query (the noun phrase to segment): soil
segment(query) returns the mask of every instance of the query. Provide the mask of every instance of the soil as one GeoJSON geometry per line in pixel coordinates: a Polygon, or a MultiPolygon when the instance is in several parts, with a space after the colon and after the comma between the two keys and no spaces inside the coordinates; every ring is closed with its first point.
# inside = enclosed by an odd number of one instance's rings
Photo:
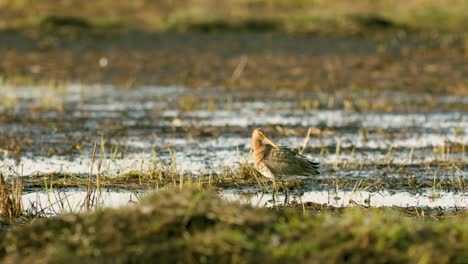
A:
{"type": "Polygon", "coordinates": [[[339,35],[264,33],[252,32],[194,32],[178,33],[174,32],[156,33],[139,30],[96,31],[80,29],[63,32],[55,30],[29,32],[25,31],[0,31],[0,75],[9,82],[69,81],[84,83],[111,83],[124,88],[130,88],[139,84],[178,85],[188,87],[208,87],[238,89],[261,89],[269,91],[286,90],[293,92],[304,91],[325,91],[331,93],[341,91],[349,93],[367,90],[379,92],[387,90],[421,94],[421,96],[439,94],[468,95],[468,83],[467,50],[457,33],[417,32],[393,30],[357,35],[339,35]]]}

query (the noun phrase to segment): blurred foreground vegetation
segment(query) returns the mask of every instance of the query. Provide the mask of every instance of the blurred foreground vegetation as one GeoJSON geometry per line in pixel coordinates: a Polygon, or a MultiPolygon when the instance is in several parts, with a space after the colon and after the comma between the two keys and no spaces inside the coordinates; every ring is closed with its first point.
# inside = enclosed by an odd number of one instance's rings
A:
{"type": "Polygon", "coordinates": [[[40,220],[5,231],[0,242],[0,260],[4,263],[47,263],[64,263],[77,258],[86,263],[99,263],[104,262],[121,263],[150,262],[156,259],[172,262],[239,263],[265,261],[269,263],[291,261],[313,263],[335,263],[339,262],[360,263],[366,262],[381,263],[463,263],[468,257],[466,215],[450,216],[440,220],[410,218],[393,209],[368,209],[348,208],[341,212],[323,211],[315,215],[295,209],[279,210],[252,208],[225,201],[212,192],[187,190],[180,192],[162,192],[148,197],[136,206],[117,209],[107,209],[90,214],[72,214],[40,220]]]}

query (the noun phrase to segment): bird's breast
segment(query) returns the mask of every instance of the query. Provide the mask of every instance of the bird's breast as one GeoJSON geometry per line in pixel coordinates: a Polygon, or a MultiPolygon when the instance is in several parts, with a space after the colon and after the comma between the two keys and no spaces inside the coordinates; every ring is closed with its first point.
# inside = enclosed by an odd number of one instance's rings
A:
{"type": "Polygon", "coordinates": [[[255,163],[255,166],[257,170],[258,171],[265,177],[269,179],[274,179],[275,177],[274,175],[266,165],[263,161],[259,161],[258,163],[255,163]]]}

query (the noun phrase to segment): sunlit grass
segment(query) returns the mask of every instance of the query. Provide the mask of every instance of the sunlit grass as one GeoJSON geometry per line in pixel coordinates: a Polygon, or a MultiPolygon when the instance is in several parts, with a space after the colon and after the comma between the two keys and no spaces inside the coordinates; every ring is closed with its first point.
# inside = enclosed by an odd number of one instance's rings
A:
{"type": "Polygon", "coordinates": [[[221,2],[212,0],[168,1],[160,1],[150,2],[141,0],[137,1],[116,3],[106,0],[96,1],[91,5],[85,5],[80,2],[60,2],[24,0],[20,1],[0,1],[0,6],[7,10],[16,12],[16,16],[6,15],[0,24],[3,28],[14,27],[32,27],[36,26],[49,17],[82,17],[93,27],[113,28],[117,25],[131,27],[142,27],[153,30],[255,30],[300,32],[315,31],[337,31],[349,30],[353,31],[381,25],[375,18],[390,26],[405,27],[420,29],[464,29],[467,22],[468,5],[466,1],[458,0],[448,2],[440,0],[376,1],[357,1],[335,0],[329,1],[307,0],[288,1],[278,0],[245,0],[241,1],[231,0],[221,2]]]}

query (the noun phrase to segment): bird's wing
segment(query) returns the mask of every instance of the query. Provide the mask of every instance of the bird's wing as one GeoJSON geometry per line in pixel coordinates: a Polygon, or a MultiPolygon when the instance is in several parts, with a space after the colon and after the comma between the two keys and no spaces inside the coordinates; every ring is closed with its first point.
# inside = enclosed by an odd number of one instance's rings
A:
{"type": "Polygon", "coordinates": [[[309,176],[316,175],[320,174],[319,169],[319,163],[315,162],[300,154],[296,151],[291,149],[292,148],[284,147],[274,148],[268,145],[267,146],[267,150],[263,159],[263,161],[268,168],[274,175],[281,176],[309,176]]]}

